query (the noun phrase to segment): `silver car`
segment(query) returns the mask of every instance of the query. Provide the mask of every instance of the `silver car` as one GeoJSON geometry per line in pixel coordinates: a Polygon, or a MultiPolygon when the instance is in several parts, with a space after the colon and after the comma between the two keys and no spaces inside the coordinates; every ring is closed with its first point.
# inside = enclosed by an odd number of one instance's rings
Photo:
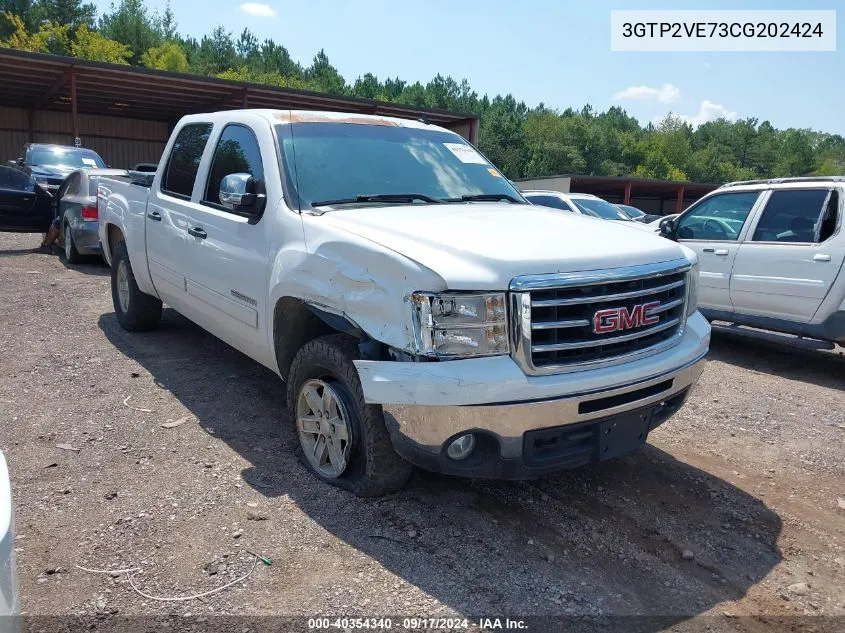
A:
{"type": "Polygon", "coordinates": [[[53,200],[55,217],[59,218],[59,226],[67,262],[71,264],[79,263],[86,255],[102,255],[102,250],[98,233],[98,216],[97,199],[98,181],[100,176],[127,175],[127,170],[82,168],[70,173],[56,192],[53,200]]]}

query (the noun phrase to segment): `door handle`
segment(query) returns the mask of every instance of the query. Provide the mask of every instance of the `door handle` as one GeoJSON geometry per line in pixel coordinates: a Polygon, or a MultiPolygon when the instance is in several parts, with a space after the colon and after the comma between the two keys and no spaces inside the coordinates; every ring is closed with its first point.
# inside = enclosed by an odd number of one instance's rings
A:
{"type": "Polygon", "coordinates": [[[152,211],[147,213],[147,218],[151,219],[152,220],[160,222],[162,219],[162,217],[160,213],[155,211],[152,211]]]}
{"type": "Polygon", "coordinates": [[[715,253],[715,249],[713,248],[704,248],[703,247],[702,252],[707,253],[715,253]]]}
{"type": "Polygon", "coordinates": [[[188,229],[188,233],[193,236],[204,240],[207,236],[207,232],[200,227],[194,227],[188,229]]]}
{"type": "Polygon", "coordinates": [[[730,254],[729,253],[728,249],[716,249],[715,251],[715,255],[720,256],[727,256],[730,254]]]}
{"type": "Polygon", "coordinates": [[[814,255],[813,260],[817,262],[830,262],[832,257],[828,254],[818,254],[814,255]]]}

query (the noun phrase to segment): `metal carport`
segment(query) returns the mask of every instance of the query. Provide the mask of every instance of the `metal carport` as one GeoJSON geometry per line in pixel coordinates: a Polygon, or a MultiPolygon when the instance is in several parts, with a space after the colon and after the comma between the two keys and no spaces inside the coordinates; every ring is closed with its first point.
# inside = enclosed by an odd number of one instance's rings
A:
{"type": "Polygon", "coordinates": [[[173,125],[184,114],[239,108],[317,109],[421,119],[450,129],[477,143],[478,115],[399,104],[178,73],[0,48],[0,163],[17,158],[23,145],[28,142],[47,142],[71,145],[76,140],[101,154],[114,167],[129,167],[139,162],[157,162],[173,125]]]}

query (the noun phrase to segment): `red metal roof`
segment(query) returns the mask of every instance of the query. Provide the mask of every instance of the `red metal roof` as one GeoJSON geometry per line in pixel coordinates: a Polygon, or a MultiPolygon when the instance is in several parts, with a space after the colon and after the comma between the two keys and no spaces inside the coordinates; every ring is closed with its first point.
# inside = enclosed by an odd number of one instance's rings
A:
{"type": "Polygon", "coordinates": [[[320,109],[411,118],[427,118],[430,122],[452,128],[466,126],[473,137],[477,128],[478,115],[336,95],[178,73],[0,48],[0,106],[71,111],[71,80],[74,75],[78,112],[164,121],[175,121],[184,114],[239,108],[320,109]]]}

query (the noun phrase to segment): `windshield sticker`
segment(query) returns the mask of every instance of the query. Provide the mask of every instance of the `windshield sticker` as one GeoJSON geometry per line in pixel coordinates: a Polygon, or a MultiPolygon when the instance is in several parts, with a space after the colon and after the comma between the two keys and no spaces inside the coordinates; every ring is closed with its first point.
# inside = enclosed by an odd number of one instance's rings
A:
{"type": "Polygon", "coordinates": [[[494,168],[491,167],[486,170],[492,175],[492,176],[500,178],[502,177],[502,175],[499,171],[494,168]]]}
{"type": "Polygon", "coordinates": [[[443,145],[453,153],[461,162],[469,164],[477,164],[488,165],[487,161],[476,151],[471,146],[461,143],[444,143],[443,145]]]}
{"type": "Polygon", "coordinates": [[[87,166],[93,167],[97,167],[97,163],[94,159],[82,157],[81,159],[83,163],[87,166]]]}

